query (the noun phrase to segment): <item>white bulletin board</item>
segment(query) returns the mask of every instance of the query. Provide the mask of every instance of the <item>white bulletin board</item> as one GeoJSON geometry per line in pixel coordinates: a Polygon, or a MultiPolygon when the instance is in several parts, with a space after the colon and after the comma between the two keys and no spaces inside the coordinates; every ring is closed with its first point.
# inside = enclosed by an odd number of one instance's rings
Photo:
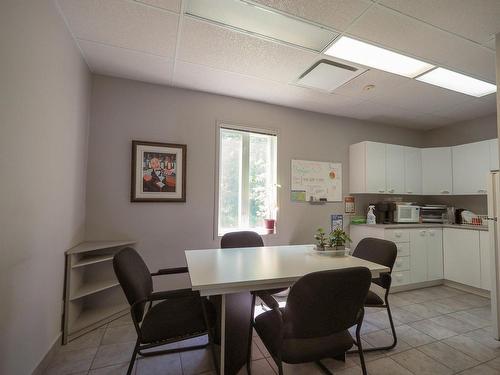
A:
{"type": "Polygon", "coordinates": [[[337,202],[342,201],[342,163],[325,162],[298,160],[291,160],[291,197],[292,201],[311,201],[311,196],[313,202],[318,202],[322,201],[331,202],[337,202]]]}

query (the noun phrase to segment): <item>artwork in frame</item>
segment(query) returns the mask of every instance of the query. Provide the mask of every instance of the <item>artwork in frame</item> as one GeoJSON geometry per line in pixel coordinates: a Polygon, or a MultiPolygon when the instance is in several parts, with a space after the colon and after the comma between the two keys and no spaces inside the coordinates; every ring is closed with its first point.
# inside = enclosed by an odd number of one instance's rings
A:
{"type": "Polygon", "coordinates": [[[187,145],[175,144],[152,142],[136,141],[132,141],[132,163],[131,202],[186,202],[186,159],[187,145]]]}

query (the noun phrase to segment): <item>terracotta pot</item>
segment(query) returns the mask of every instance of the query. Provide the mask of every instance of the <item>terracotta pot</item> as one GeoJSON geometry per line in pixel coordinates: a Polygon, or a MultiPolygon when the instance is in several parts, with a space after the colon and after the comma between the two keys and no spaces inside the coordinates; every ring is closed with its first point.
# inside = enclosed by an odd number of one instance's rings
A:
{"type": "Polygon", "coordinates": [[[264,219],[264,226],[267,231],[268,234],[274,233],[275,225],[275,220],[273,219],[264,219]]]}

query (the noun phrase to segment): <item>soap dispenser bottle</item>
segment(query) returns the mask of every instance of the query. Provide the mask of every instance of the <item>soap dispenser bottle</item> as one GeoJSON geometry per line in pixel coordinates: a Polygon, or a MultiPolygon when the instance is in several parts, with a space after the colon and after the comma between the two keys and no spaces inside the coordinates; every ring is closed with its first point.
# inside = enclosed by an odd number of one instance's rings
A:
{"type": "Polygon", "coordinates": [[[367,224],[376,224],[376,217],[373,211],[374,211],[375,206],[373,205],[369,205],[369,209],[367,215],[367,224]]]}

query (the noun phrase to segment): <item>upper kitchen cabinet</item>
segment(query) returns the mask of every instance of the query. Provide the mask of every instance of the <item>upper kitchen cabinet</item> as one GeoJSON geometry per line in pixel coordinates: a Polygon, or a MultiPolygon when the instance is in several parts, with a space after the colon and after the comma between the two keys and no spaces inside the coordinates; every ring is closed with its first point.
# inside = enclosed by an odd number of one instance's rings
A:
{"type": "Polygon", "coordinates": [[[423,194],[428,195],[435,195],[452,194],[452,185],[453,181],[452,172],[452,154],[451,147],[439,147],[435,148],[429,148],[421,149],[422,163],[422,186],[423,194]]]}
{"type": "Polygon", "coordinates": [[[361,142],[350,146],[349,155],[350,155],[349,164],[350,193],[386,193],[386,144],[373,142],[361,142]]]}
{"type": "Polygon", "coordinates": [[[404,192],[407,194],[422,194],[422,160],[421,149],[417,148],[409,147],[404,147],[404,192]]]}
{"type": "Polygon", "coordinates": [[[400,194],[405,193],[405,147],[403,146],[386,144],[386,188],[388,193],[400,194]]]}
{"type": "Polygon", "coordinates": [[[487,180],[490,169],[490,141],[481,141],[452,147],[453,163],[453,190],[454,194],[487,194],[487,180]]]}
{"type": "Polygon", "coordinates": [[[498,170],[499,168],[499,144],[498,139],[494,139],[487,141],[489,142],[490,158],[490,170],[498,170]]]}

